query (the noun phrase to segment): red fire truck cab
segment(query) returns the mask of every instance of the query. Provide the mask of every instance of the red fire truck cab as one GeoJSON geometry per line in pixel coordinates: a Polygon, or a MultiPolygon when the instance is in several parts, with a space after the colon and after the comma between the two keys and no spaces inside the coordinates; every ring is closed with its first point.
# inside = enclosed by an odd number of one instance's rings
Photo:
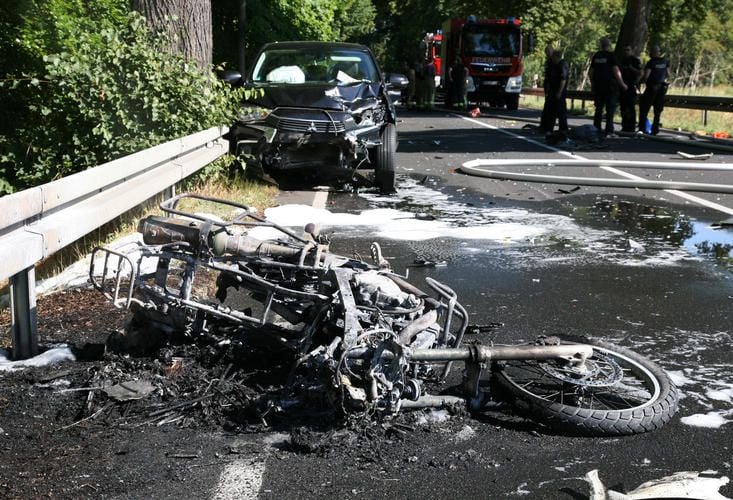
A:
{"type": "Polygon", "coordinates": [[[447,73],[459,58],[468,71],[468,102],[483,103],[499,106],[504,105],[511,110],[517,109],[522,85],[523,65],[522,61],[523,45],[521,22],[518,18],[494,19],[476,19],[473,15],[466,18],[453,18],[445,21],[443,25],[441,51],[442,64],[441,77],[441,85],[447,89],[447,73]]]}

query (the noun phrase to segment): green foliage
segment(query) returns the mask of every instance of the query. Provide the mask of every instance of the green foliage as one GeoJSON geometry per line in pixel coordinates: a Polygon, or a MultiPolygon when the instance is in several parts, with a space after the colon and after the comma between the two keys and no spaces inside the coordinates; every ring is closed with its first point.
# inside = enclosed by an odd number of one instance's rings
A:
{"type": "Polygon", "coordinates": [[[341,0],[337,5],[334,15],[334,29],[337,40],[356,42],[367,40],[370,34],[373,33],[375,26],[376,10],[372,2],[361,0],[341,0]]]}
{"type": "Polygon", "coordinates": [[[20,189],[58,178],[196,131],[230,122],[241,102],[241,92],[216,79],[211,71],[202,71],[194,64],[167,53],[165,40],[149,35],[141,16],[132,12],[122,25],[105,27],[99,31],[73,31],[74,46],[66,48],[67,38],[60,44],[61,52],[42,57],[43,73],[26,74],[7,79],[0,83],[14,103],[16,129],[11,134],[0,138],[0,192],[9,192],[8,184],[20,189]]]}
{"type": "Polygon", "coordinates": [[[242,166],[244,162],[240,161],[233,155],[227,154],[220,157],[200,170],[193,176],[185,180],[183,184],[187,186],[210,184],[214,183],[225,184],[230,180],[235,179],[243,175],[244,170],[242,166]]]}
{"type": "Polygon", "coordinates": [[[79,34],[98,34],[104,29],[124,24],[125,17],[128,11],[127,0],[15,0],[0,6],[0,25],[0,68],[11,68],[15,71],[43,71],[42,57],[47,54],[76,50],[80,43],[79,34]]]}
{"type": "MultiPolygon", "coordinates": [[[[374,31],[377,13],[372,0],[246,0],[246,38],[245,42],[246,60],[250,63],[256,52],[263,44],[278,41],[301,40],[342,41],[363,43],[368,42],[374,31]]],[[[212,7],[214,46],[214,61],[236,69],[238,62],[239,24],[239,0],[212,0],[212,7]]]]}
{"type": "MultiPolygon", "coordinates": [[[[367,33],[373,24],[373,11],[370,0],[246,0],[246,46],[247,60],[251,61],[259,47],[266,43],[277,41],[296,40],[312,40],[333,41],[363,34],[362,26],[367,33]]],[[[237,67],[239,38],[238,31],[239,0],[213,0],[212,7],[214,46],[214,62],[224,63],[231,67],[237,67]]]]}
{"type": "MultiPolygon", "coordinates": [[[[394,65],[402,60],[413,58],[415,49],[425,33],[438,29],[444,20],[456,16],[464,17],[471,14],[481,17],[495,17],[516,16],[522,19],[524,28],[536,35],[538,51],[525,59],[525,68],[530,82],[533,74],[541,74],[544,57],[542,49],[548,42],[563,50],[571,69],[570,88],[580,88],[584,86],[589,57],[598,47],[598,40],[605,35],[617,40],[628,0],[544,0],[497,0],[490,2],[475,0],[372,0],[377,10],[376,34],[372,46],[386,65],[394,65]]],[[[727,48],[733,46],[733,0],[702,0],[695,2],[684,0],[649,0],[650,6],[648,41],[660,43],[664,51],[671,60],[676,83],[690,86],[728,82],[733,76],[733,54],[727,48]]]]}

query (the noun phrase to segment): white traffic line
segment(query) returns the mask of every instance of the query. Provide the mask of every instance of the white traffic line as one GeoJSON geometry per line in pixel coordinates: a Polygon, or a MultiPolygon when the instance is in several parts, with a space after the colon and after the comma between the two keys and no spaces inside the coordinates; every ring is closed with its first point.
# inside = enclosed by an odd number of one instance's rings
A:
{"type": "Polygon", "coordinates": [[[324,190],[322,191],[317,191],[314,196],[312,203],[312,207],[319,209],[325,209],[329,191],[324,190]]]}
{"type": "MultiPolygon", "coordinates": [[[[584,157],[567,151],[561,150],[546,144],[527,137],[495,126],[481,121],[456,114],[451,115],[489,129],[494,130],[514,138],[520,139],[535,145],[574,159],[591,161],[584,157]]],[[[733,215],[733,208],[728,207],[678,190],[664,190],[668,193],[691,202],[716,210],[729,215],[733,215]]],[[[601,166],[600,168],[619,176],[634,180],[644,180],[643,178],[615,168],[606,166],[601,166]]]]}
{"type": "Polygon", "coordinates": [[[260,443],[249,441],[235,441],[232,446],[241,449],[252,446],[257,452],[247,455],[240,455],[241,458],[230,463],[224,468],[220,474],[218,482],[211,495],[209,500],[257,500],[263,484],[263,479],[266,469],[266,461],[274,445],[289,440],[289,435],[281,433],[266,434],[260,443]]]}
{"type": "Polygon", "coordinates": [[[257,500],[262,484],[265,468],[265,461],[249,460],[237,460],[227,465],[221,473],[219,479],[217,487],[211,497],[211,500],[257,500]]]}

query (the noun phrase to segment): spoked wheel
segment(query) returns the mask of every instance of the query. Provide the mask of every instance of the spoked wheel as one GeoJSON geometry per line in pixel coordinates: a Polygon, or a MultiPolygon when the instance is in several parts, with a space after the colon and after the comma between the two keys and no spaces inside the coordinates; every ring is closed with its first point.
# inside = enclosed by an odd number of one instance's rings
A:
{"type": "Polygon", "coordinates": [[[536,421],[557,429],[585,435],[610,436],[642,433],[659,428],[671,419],[677,409],[678,393],[668,375],[656,364],[633,351],[599,341],[582,339],[561,342],[591,344],[595,353],[580,366],[559,360],[540,361],[532,360],[508,361],[495,364],[496,381],[513,396],[515,406],[536,421]]]}

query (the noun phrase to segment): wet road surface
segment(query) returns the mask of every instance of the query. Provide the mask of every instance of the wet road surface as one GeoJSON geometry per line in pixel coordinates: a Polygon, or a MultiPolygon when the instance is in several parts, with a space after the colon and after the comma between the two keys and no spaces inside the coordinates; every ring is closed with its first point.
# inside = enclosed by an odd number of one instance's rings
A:
{"type": "MultiPolygon", "coordinates": [[[[595,468],[606,485],[622,490],[680,471],[710,471],[731,476],[733,460],[733,273],[731,264],[732,230],[713,226],[733,212],[733,196],[695,193],[693,199],[675,192],[582,187],[567,193],[568,187],[489,180],[454,173],[461,162],[476,158],[560,158],[568,155],[544,148],[542,137],[514,123],[485,118],[482,124],[437,112],[430,115],[401,115],[399,156],[399,189],[396,195],[336,193],[329,197],[328,209],[335,215],[323,218],[324,230],[333,234],[332,250],[338,253],[368,255],[370,241],[378,241],[396,272],[406,272],[420,286],[427,275],[453,287],[476,325],[503,325],[469,340],[510,342],[531,341],[538,335],[566,334],[587,335],[628,347],[656,361],[670,373],[682,392],[679,414],[662,430],[638,436],[608,439],[566,437],[521,419],[504,407],[463,419],[456,433],[456,422],[414,434],[379,451],[373,462],[360,458],[331,470],[327,458],[310,456],[269,463],[263,481],[263,497],[309,497],[502,498],[585,498],[589,490],[582,477],[595,468]],[[299,479],[282,482],[288,474],[299,479]]],[[[627,138],[614,138],[599,147],[587,144],[574,150],[585,157],[675,162],[679,146],[627,138]]],[[[706,173],[706,182],[731,182],[725,173],[706,173]]],[[[702,177],[699,173],[679,172],[672,174],[678,180],[702,177]]],[[[287,207],[279,208],[284,221],[289,217],[287,207]]],[[[639,176],[658,176],[658,172],[636,172],[639,176]]],[[[716,154],[716,161],[730,161],[729,156],[716,154]]],[[[593,167],[586,174],[598,176],[601,170],[593,167]]],[[[733,497],[730,484],[720,492],[733,497]]]]}
{"type": "MultiPolygon", "coordinates": [[[[66,476],[74,498],[504,498],[587,499],[590,488],[582,477],[595,468],[606,486],[625,492],[644,482],[686,470],[733,477],[733,272],[731,268],[732,231],[712,226],[733,214],[733,196],[695,193],[562,186],[488,180],[455,173],[463,161],[479,158],[568,158],[571,152],[549,149],[537,133],[521,127],[528,122],[484,116],[472,121],[452,114],[437,112],[426,114],[401,113],[397,194],[385,197],[369,191],[298,194],[287,193],[267,217],[301,228],[308,222],[320,222],[324,231],[331,234],[334,253],[368,256],[371,241],[377,241],[396,272],[405,273],[420,287],[429,276],[453,288],[479,330],[465,341],[513,343],[532,341],[537,335],[568,334],[589,335],[628,347],[655,360],[672,375],[682,394],[679,411],[670,424],[655,432],[622,438],[584,438],[565,436],[521,417],[507,405],[493,404],[471,415],[452,415],[443,411],[422,412],[412,423],[413,431],[383,437],[339,429],[321,435],[321,451],[293,452],[288,431],[247,434],[152,426],[114,432],[102,427],[92,432],[81,426],[72,427],[73,447],[60,431],[40,443],[7,427],[0,435],[6,449],[10,439],[23,439],[24,448],[39,447],[25,475],[0,474],[0,487],[26,482],[29,491],[54,491],[34,489],[33,478],[66,476]]],[[[615,137],[601,145],[578,143],[571,153],[585,157],[679,162],[678,145],[615,137]]],[[[669,173],[673,179],[731,183],[730,174],[691,171],[669,173]]],[[[571,175],[618,176],[617,172],[596,168],[577,170],[547,167],[531,169],[571,175]]],[[[658,171],[633,171],[639,177],[656,178],[658,171]]],[[[515,116],[531,119],[538,113],[521,109],[515,116]]],[[[731,156],[716,152],[715,161],[733,162],[731,156]]],[[[719,491],[733,498],[732,483],[719,491]]],[[[452,375],[460,378],[460,364],[452,375]]]]}

